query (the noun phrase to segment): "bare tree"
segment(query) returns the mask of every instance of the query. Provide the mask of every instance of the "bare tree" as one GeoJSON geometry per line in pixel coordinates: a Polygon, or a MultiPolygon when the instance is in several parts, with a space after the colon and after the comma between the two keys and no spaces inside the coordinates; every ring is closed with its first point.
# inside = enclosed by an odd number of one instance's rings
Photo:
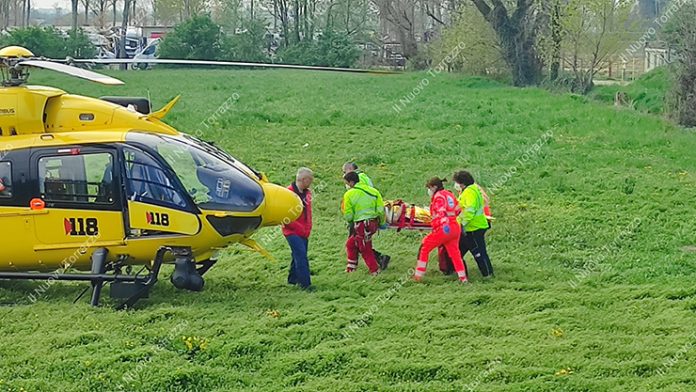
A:
{"type": "Polygon", "coordinates": [[[418,52],[418,46],[416,38],[416,4],[417,0],[374,0],[379,9],[380,17],[387,21],[389,26],[393,29],[402,48],[403,56],[408,59],[414,58],[418,52]]]}
{"type": "Polygon", "coordinates": [[[89,16],[90,4],[90,0],[81,0],[84,8],[84,22],[86,26],[89,22],[89,16]]]}
{"type": "Polygon", "coordinates": [[[584,94],[590,91],[593,85],[593,80],[600,69],[602,63],[607,60],[622,48],[625,40],[623,30],[627,24],[633,3],[628,0],[570,0],[566,6],[561,21],[564,32],[565,50],[569,55],[566,61],[574,76],[574,85],[570,87],[576,92],[584,94]]]}
{"type": "Polygon", "coordinates": [[[511,12],[502,0],[490,0],[490,4],[485,0],[472,0],[476,7],[496,32],[507,63],[512,71],[513,81],[516,86],[536,85],[541,80],[541,63],[536,48],[536,24],[535,15],[532,9],[533,0],[516,0],[516,7],[511,12]]]}
{"type": "MultiPolygon", "coordinates": [[[[127,58],[126,47],[126,40],[127,30],[129,22],[131,10],[132,2],[135,0],[124,0],[124,4],[122,16],[121,28],[119,41],[118,58],[127,58]]],[[[120,67],[123,69],[127,69],[127,64],[124,64],[120,67]]]]}
{"type": "Polygon", "coordinates": [[[72,29],[73,33],[77,33],[76,32],[78,24],[78,10],[79,0],[71,0],[72,23],[72,29]]]}

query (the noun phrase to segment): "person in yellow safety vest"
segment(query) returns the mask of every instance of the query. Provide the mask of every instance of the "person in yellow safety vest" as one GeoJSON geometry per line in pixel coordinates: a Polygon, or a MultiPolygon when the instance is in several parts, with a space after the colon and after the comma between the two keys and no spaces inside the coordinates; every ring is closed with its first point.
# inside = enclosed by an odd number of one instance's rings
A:
{"type": "Polygon", "coordinates": [[[455,189],[460,192],[459,203],[462,209],[462,213],[457,220],[462,226],[462,232],[459,245],[460,251],[463,257],[468,251],[472,254],[483,277],[486,278],[493,276],[493,268],[486,248],[485,235],[490,226],[484,211],[486,204],[482,190],[476,183],[472,175],[467,171],[460,171],[454,174],[455,189]]]}
{"type": "MultiPolygon", "coordinates": [[[[358,165],[354,162],[346,162],[343,166],[343,171],[344,175],[351,172],[354,172],[358,174],[359,182],[370,187],[375,188],[374,184],[370,177],[365,173],[359,170],[358,165]]],[[[379,263],[381,269],[384,270],[388,267],[391,257],[388,255],[382,253],[373,248],[374,253],[378,263],[379,263]]]]}
{"type": "Polygon", "coordinates": [[[343,171],[344,175],[350,172],[355,172],[358,174],[360,182],[371,187],[375,187],[373,182],[368,175],[363,172],[359,170],[358,165],[354,162],[346,162],[343,167],[343,171]]]}
{"type": "Polygon", "coordinates": [[[385,209],[383,200],[379,191],[360,182],[357,172],[349,172],[343,176],[347,190],[344,195],[342,208],[344,219],[348,222],[350,229],[350,234],[346,243],[347,263],[346,272],[350,273],[356,270],[358,262],[358,256],[361,254],[371,274],[376,276],[381,270],[372,247],[372,238],[380,226],[386,223],[385,209]]]}

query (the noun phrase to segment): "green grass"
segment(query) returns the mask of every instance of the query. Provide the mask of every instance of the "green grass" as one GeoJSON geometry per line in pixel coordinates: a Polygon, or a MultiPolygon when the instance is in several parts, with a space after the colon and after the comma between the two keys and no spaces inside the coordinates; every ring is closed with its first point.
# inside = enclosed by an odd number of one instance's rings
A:
{"type": "Polygon", "coordinates": [[[151,95],[156,108],[180,92],[184,98],[167,120],[182,131],[197,130],[278,183],[288,183],[299,165],[311,166],[317,173],[315,228],[309,247],[316,293],[306,293],[285,285],[289,251],[281,236],[270,236],[265,245],[281,262],[274,264],[246,251],[229,250],[218,265],[207,274],[203,293],[179,292],[168,283],[169,267],[150,297],[130,312],[90,308],[84,300],[74,306],[71,302],[84,285],[55,284],[34,305],[26,298],[39,283],[0,283],[0,334],[0,389],[36,391],[204,391],[258,390],[423,391],[695,391],[694,355],[696,311],[695,252],[696,136],[653,116],[614,108],[572,95],[553,95],[538,89],[514,89],[483,80],[442,74],[431,78],[423,91],[397,115],[391,106],[415,88],[427,74],[384,76],[278,71],[158,70],[149,72],[113,73],[128,83],[125,87],[109,88],[38,72],[33,81],[91,95],[151,95]],[[463,287],[439,273],[433,256],[425,284],[410,283],[407,271],[414,266],[420,233],[380,233],[375,246],[394,257],[390,269],[376,279],[368,276],[364,267],[350,277],[343,274],[345,229],[337,210],[342,191],[341,164],[356,159],[386,196],[426,204],[425,180],[434,175],[449,176],[457,169],[469,168],[481,184],[494,188],[493,211],[497,219],[488,237],[496,280],[483,282],[469,255],[472,284],[463,287]],[[211,130],[199,125],[235,92],[240,98],[211,130]],[[205,350],[188,349],[181,337],[205,338],[205,350]]]}
{"type": "Polygon", "coordinates": [[[671,87],[670,74],[667,67],[661,67],[643,75],[627,86],[619,86],[619,85],[595,87],[589,95],[591,97],[609,104],[613,104],[616,92],[624,92],[628,95],[629,101],[633,101],[635,109],[639,111],[654,114],[661,114],[665,112],[665,98],[667,93],[671,87]]]}

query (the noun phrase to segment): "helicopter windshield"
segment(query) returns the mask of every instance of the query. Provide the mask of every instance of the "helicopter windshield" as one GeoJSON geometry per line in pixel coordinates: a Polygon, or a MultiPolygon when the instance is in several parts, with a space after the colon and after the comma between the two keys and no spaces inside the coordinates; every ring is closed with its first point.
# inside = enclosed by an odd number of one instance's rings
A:
{"type": "Polygon", "coordinates": [[[225,152],[210,144],[189,136],[171,137],[147,133],[132,132],[128,134],[127,140],[145,145],[161,156],[173,170],[197,206],[202,209],[211,210],[250,212],[258,208],[262,202],[264,197],[262,188],[254,178],[259,176],[254,171],[225,152]]]}

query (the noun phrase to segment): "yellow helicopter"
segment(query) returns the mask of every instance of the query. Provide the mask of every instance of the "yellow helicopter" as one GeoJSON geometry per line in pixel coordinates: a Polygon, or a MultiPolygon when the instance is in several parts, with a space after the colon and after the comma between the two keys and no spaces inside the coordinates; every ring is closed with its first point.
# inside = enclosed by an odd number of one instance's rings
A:
{"type": "MultiPolygon", "coordinates": [[[[0,279],[44,279],[90,281],[92,285],[92,305],[98,306],[103,285],[110,284],[110,295],[120,301],[119,308],[130,307],[156,284],[162,263],[174,263],[172,282],[177,288],[197,291],[203,288],[203,274],[215,264],[217,251],[231,244],[240,243],[262,253],[267,254],[251,237],[259,228],[287,223],[297,219],[302,211],[301,201],[292,191],[269,182],[268,178],[211,144],[176,130],[162,121],[177,101],[179,96],[157,111],[151,112],[145,98],[105,97],[100,99],[70,94],[56,88],[26,85],[30,67],[52,70],[107,85],[124,84],[120,80],[88,70],[36,57],[26,48],[13,46],[0,49],[0,69],[4,78],[0,93],[0,234],[3,256],[0,260],[0,279]],[[133,266],[145,266],[141,272],[133,273],[133,266]]],[[[233,65],[366,72],[360,70],[268,64],[153,59],[144,61],[155,63],[233,65]]],[[[127,59],[109,60],[76,60],[72,62],[111,63],[137,62],[127,59]]]]}

